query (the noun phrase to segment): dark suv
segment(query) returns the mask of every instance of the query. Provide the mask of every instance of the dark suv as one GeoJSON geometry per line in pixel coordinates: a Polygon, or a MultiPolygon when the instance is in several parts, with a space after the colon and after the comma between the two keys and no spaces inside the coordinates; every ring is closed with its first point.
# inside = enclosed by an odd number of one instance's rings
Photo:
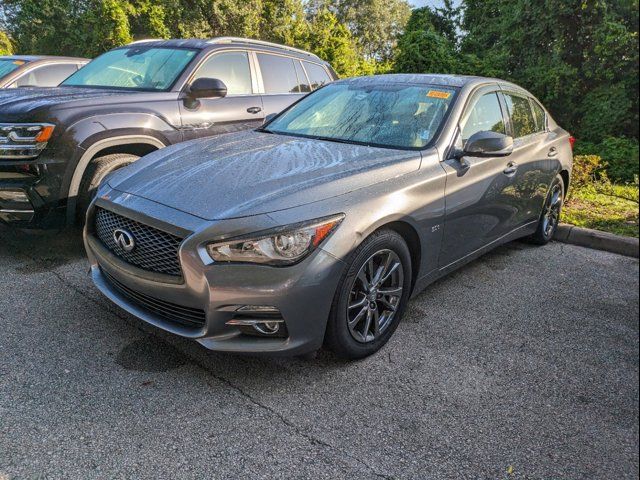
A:
{"type": "Polygon", "coordinates": [[[262,41],[225,37],[208,40],[153,40],[134,43],[105,53],[69,77],[58,88],[36,89],[11,89],[0,92],[0,220],[20,227],[53,228],[72,223],[82,215],[100,181],[110,172],[136,161],[139,157],[168,145],[188,140],[257,127],[263,123],[265,116],[280,111],[309,92],[338,77],[329,64],[305,51],[262,41]]]}

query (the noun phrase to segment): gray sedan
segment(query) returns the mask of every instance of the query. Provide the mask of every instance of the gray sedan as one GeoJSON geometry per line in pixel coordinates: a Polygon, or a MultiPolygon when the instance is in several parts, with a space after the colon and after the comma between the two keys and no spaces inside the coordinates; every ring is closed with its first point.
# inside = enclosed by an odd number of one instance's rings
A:
{"type": "Polygon", "coordinates": [[[304,354],[326,346],[346,358],[360,358],[376,352],[388,341],[402,318],[408,299],[439,278],[501,244],[524,236],[541,245],[553,238],[570,177],[572,162],[572,139],[531,94],[516,85],[495,79],[438,75],[389,75],[337,81],[307,96],[256,130],[179,144],[156,152],[109,176],[99,189],[86,217],[85,238],[94,283],[114,303],[155,326],[196,340],[209,349],[234,352],[304,354]]]}

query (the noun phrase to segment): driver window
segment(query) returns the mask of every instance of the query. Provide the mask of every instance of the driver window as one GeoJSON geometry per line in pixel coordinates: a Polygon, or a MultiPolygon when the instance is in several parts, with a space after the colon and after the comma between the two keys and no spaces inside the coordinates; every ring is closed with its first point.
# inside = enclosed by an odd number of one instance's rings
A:
{"type": "Polygon", "coordinates": [[[226,84],[229,95],[238,94],[251,94],[252,90],[251,77],[247,52],[236,51],[238,52],[227,52],[216,54],[206,60],[198,70],[192,80],[192,82],[200,78],[216,78],[221,80],[226,84]]]}
{"type": "Polygon", "coordinates": [[[463,146],[473,134],[483,131],[491,131],[506,134],[505,126],[502,111],[498,97],[496,93],[492,92],[484,95],[477,101],[470,113],[462,129],[462,140],[463,146]]]}

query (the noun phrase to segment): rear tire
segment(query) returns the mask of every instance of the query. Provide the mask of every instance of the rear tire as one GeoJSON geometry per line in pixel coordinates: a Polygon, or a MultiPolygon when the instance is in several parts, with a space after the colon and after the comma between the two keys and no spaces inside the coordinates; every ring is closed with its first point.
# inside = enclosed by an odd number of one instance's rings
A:
{"type": "Polygon", "coordinates": [[[89,205],[95,196],[96,191],[98,187],[107,174],[131,164],[141,157],[130,154],[115,153],[96,158],[91,161],[84,174],[81,184],[78,196],[77,211],[77,216],[80,224],[84,224],[84,216],[89,205]]]}
{"type": "Polygon", "coordinates": [[[357,359],[371,355],[384,346],[397,328],[405,309],[411,289],[412,269],[410,252],[404,239],[393,230],[380,230],[368,237],[351,255],[347,261],[347,268],[338,285],[334,298],[325,336],[325,346],[341,357],[349,359],[357,359]]]}
{"type": "Polygon", "coordinates": [[[563,204],[565,192],[564,182],[561,176],[557,175],[552,182],[539,220],[536,232],[528,238],[532,243],[538,245],[546,245],[553,237],[557,229],[563,204]]]}

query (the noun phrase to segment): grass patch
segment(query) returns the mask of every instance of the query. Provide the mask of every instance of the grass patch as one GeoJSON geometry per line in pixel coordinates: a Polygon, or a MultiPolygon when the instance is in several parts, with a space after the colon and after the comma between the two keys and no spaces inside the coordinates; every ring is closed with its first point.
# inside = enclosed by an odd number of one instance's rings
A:
{"type": "Polygon", "coordinates": [[[639,237],[639,218],[638,185],[597,185],[581,186],[570,190],[567,200],[563,208],[562,221],[576,226],[600,230],[620,235],[639,237]]]}

